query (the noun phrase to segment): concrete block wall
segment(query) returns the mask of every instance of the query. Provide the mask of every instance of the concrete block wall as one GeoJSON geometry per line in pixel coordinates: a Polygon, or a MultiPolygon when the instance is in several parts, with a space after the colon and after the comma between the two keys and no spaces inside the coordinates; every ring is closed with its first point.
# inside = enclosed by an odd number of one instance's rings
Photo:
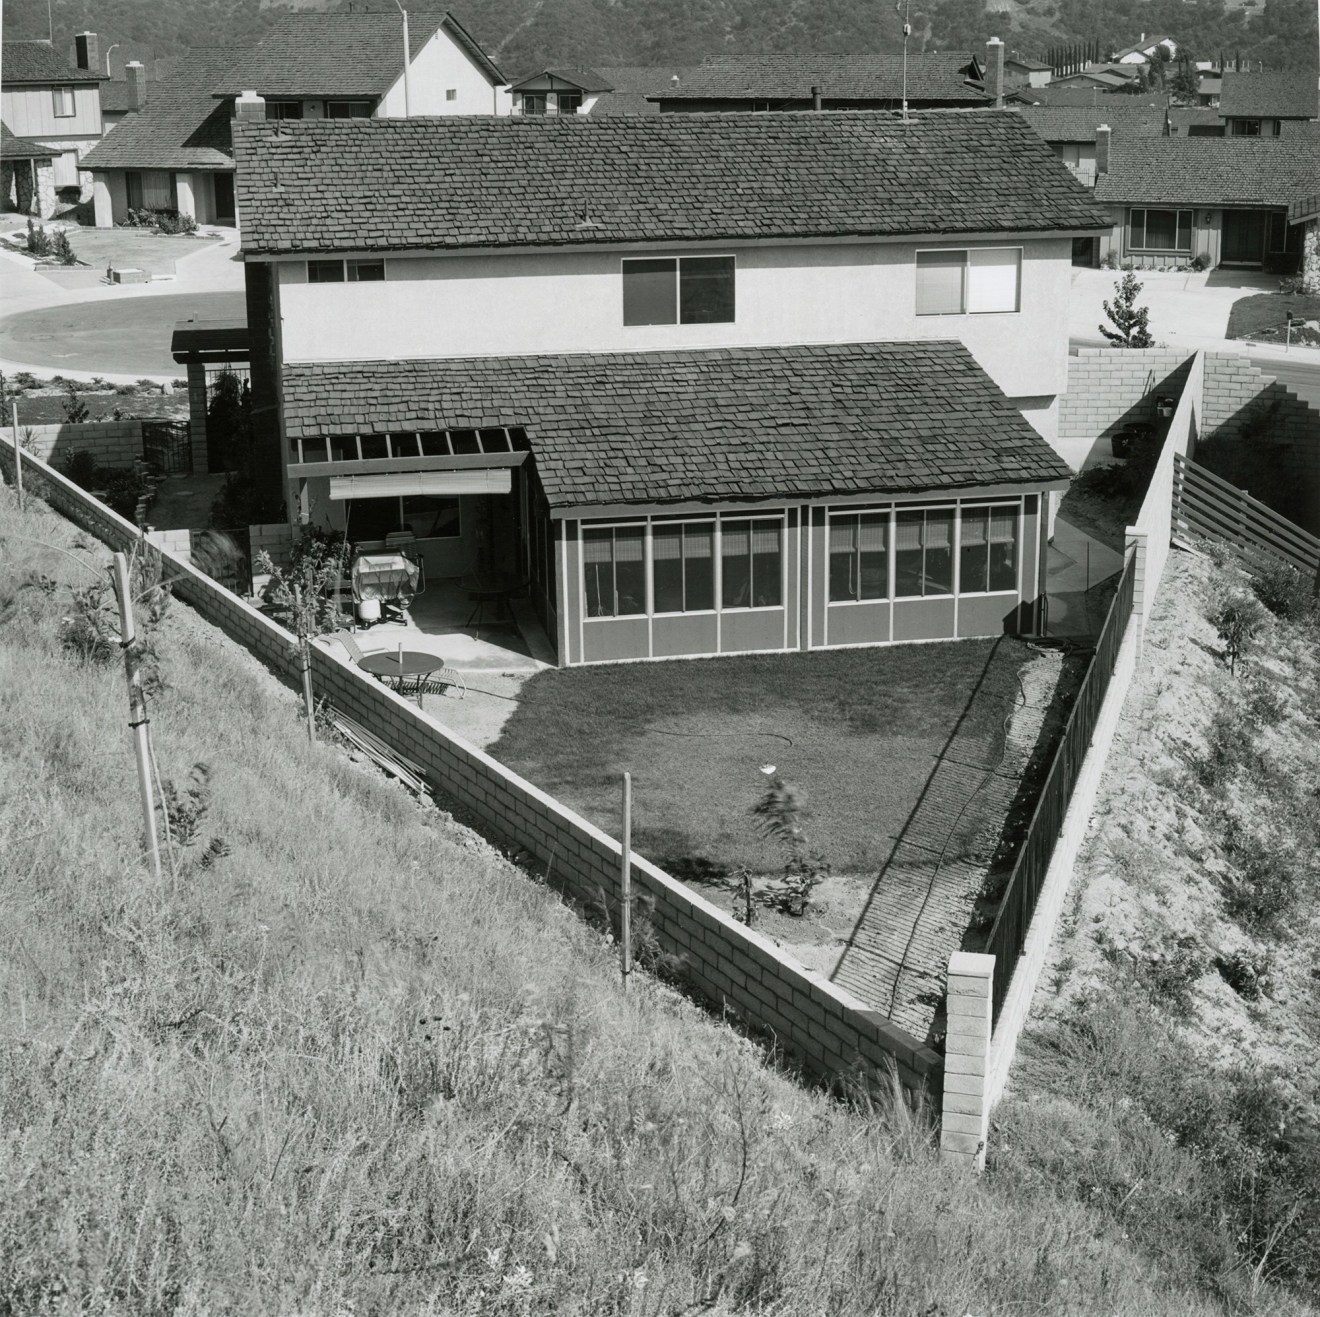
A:
{"type": "MultiPolygon", "coordinates": [[[[678,957],[678,973],[711,1001],[732,1011],[752,1027],[772,1034],[779,1046],[811,1073],[825,1079],[857,1071],[872,1075],[893,1066],[906,1089],[940,1105],[943,1077],[942,1058],[856,998],[784,957],[768,939],[740,924],[640,856],[632,856],[632,882],[642,907],[633,919],[649,918],[660,948],[678,957]]],[[[621,845],[329,649],[318,645],[312,651],[314,689],[421,767],[430,784],[476,816],[489,834],[528,851],[552,882],[585,907],[607,907],[617,926],[621,845]]],[[[165,553],[176,593],[284,678],[294,679],[298,645],[290,634],[183,559],[165,553]]],[[[50,468],[24,458],[24,485],[113,548],[125,549],[137,538],[137,529],[50,468]]],[[[0,468],[12,474],[12,452],[0,452],[0,468]]]]}
{"type": "Polygon", "coordinates": [[[986,1081],[991,1061],[994,955],[954,952],[948,963],[946,986],[947,1029],[940,1146],[941,1161],[983,1170],[988,1137],[990,1106],[986,1081]]]}
{"type": "MultiPolygon", "coordinates": [[[[30,451],[43,460],[57,466],[65,464],[74,452],[84,451],[90,453],[98,466],[130,468],[143,454],[142,426],[139,420],[103,421],[76,424],[64,423],[28,426],[22,422],[20,405],[19,431],[21,440],[30,430],[32,437],[30,451]]],[[[12,429],[6,436],[12,446],[12,429]]]]}
{"type": "Polygon", "coordinates": [[[1197,460],[1211,470],[1243,488],[1313,534],[1320,534],[1320,413],[1260,367],[1239,354],[1208,353],[1205,366],[1203,427],[1197,460]]]}
{"type": "Polygon", "coordinates": [[[249,526],[252,571],[254,575],[259,573],[258,556],[263,551],[269,555],[276,567],[283,569],[289,565],[293,540],[293,528],[288,523],[281,522],[249,526]]]}
{"type": "Polygon", "coordinates": [[[1167,395],[1176,397],[1182,392],[1192,355],[1181,349],[1124,349],[1084,348],[1069,358],[1068,388],[1060,403],[1059,435],[1065,439],[1089,439],[1108,437],[1125,425],[1137,422],[1157,423],[1157,397],[1167,395]]]}
{"type": "Polygon", "coordinates": [[[200,474],[209,471],[207,432],[208,405],[206,380],[206,367],[204,363],[189,361],[186,372],[189,408],[190,434],[192,446],[194,472],[200,474]]]}
{"type": "Polygon", "coordinates": [[[185,529],[147,531],[147,540],[157,547],[186,560],[190,560],[192,531],[185,529]]]}

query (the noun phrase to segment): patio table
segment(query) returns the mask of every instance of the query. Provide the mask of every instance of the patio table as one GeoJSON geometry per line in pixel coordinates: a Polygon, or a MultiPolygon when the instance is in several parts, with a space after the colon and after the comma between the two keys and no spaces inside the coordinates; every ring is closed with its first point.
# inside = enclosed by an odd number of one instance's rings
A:
{"type": "Polygon", "coordinates": [[[444,658],[423,651],[397,650],[372,653],[359,660],[359,668],[383,680],[394,679],[402,693],[406,678],[417,677],[419,707],[424,707],[424,686],[427,679],[435,672],[444,668],[444,658]]]}

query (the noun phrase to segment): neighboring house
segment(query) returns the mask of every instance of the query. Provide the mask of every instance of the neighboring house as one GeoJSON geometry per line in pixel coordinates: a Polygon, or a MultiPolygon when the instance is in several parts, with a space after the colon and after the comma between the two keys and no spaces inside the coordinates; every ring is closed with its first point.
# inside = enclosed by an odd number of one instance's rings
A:
{"type": "Polygon", "coordinates": [[[518,80],[508,89],[514,114],[536,115],[575,114],[586,115],[659,114],[656,95],[679,83],[688,70],[665,66],[583,69],[558,66],[518,80]]]}
{"type": "Polygon", "coordinates": [[[1070,241],[1107,223],[1038,137],[1013,113],[923,113],[910,118],[861,112],[477,119],[411,123],[240,124],[236,140],[247,278],[254,414],[266,482],[289,498],[291,514],[372,542],[401,527],[416,533],[429,578],[498,570],[524,577],[561,664],[684,655],[781,650],[1028,631],[1038,626],[1047,502],[1071,474],[1049,445],[1066,376],[1070,241]]]}
{"type": "Polygon", "coordinates": [[[508,114],[511,108],[504,75],[451,13],[410,15],[408,78],[403,75],[403,25],[399,13],[305,12],[293,12],[274,24],[211,90],[217,98],[230,100],[248,91],[264,98],[267,118],[293,119],[508,114]]]}
{"type": "Polygon", "coordinates": [[[80,168],[80,160],[103,136],[98,84],[105,79],[98,71],[74,69],[44,41],[5,40],[0,58],[0,118],[14,135],[49,149],[54,166],[54,185],[63,200],[76,203],[91,196],[92,176],[80,168]]]}
{"type": "Polygon", "coordinates": [[[1230,137],[1277,137],[1320,117],[1320,95],[1316,72],[1237,73],[1224,72],[1218,106],[1218,113],[1230,137]]]}
{"type": "Polygon", "coordinates": [[[1086,186],[1094,186],[1096,174],[1096,143],[1098,129],[1104,124],[1123,137],[1158,137],[1170,135],[1169,111],[1165,105],[1156,101],[1138,102],[1134,97],[1105,98],[1104,104],[1080,106],[1017,106],[1013,107],[1043,140],[1047,142],[1076,178],[1086,186]]]}
{"type": "Polygon", "coordinates": [[[1016,51],[1005,58],[1005,77],[1006,85],[1013,88],[1025,86],[1039,88],[1050,85],[1052,77],[1052,65],[1020,56],[1016,51]]]}
{"type": "Polygon", "coordinates": [[[1219,106],[1222,90],[1222,76],[1217,73],[1207,73],[1201,75],[1198,82],[1198,104],[1202,106],[1215,107],[1219,106]]]}
{"type": "Polygon", "coordinates": [[[1178,43],[1168,35],[1153,35],[1149,37],[1143,32],[1137,44],[1116,52],[1110,61],[1115,64],[1140,65],[1156,62],[1171,62],[1177,57],[1178,43]]]}
{"type": "Polygon", "coordinates": [[[1115,138],[1110,146],[1099,146],[1095,198],[1111,205],[1115,225],[1101,241],[1099,254],[1158,266],[1175,265],[1200,256],[1208,266],[1229,265],[1289,272],[1298,266],[1303,230],[1288,218],[1290,206],[1314,192],[1320,173],[1320,135],[1260,141],[1190,138],[1115,138]]]}
{"type": "Polygon", "coordinates": [[[1112,64],[1093,64],[1073,73],[1056,77],[1051,84],[1051,88],[1093,88],[1101,92],[1115,92],[1133,86],[1140,76],[1139,69],[1130,65],[1112,64]]]}
{"type": "Polygon", "coordinates": [[[93,171],[96,226],[104,228],[123,221],[129,210],[180,210],[192,215],[199,223],[233,225],[236,221],[231,130],[232,105],[216,100],[210,91],[242,52],[228,47],[191,50],[173,75],[152,85],[145,108],[128,115],[86,157],[85,164],[93,171]]]}
{"type": "Polygon", "coordinates": [[[57,199],[54,178],[54,166],[50,148],[15,136],[4,123],[0,121],[0,196],[5,210],[45,218],[53,215],[57,199]]]}
{"type": "Polygon", "coordinates": [[[192,51],[170,77],[152,85],[144,108],[125,117],[86,162],[95,171],[96,224],[102,227],[121,222],[129,209],[178,209],[205,223],[236,224],[231,123],[237,115],[278,120],[405,117],[448,115],[508,115],[510,106],[502,74],[451,14],[411,15],[407,95],[404,90],[402,20],[398,14],[294,12],[276,23],[256,47],[192,51]]]}
{"type": "Polygon", "coordinates": [[[1311,294],[1320,293],[1320,191],[1300,198],[1289,207],[1289,222],[1300,228],[1302,233],[1302,255],[1300,271],[1302,279],[1302,291],[1311,294]]]}
{"type": "Polygon", "coordinates": [[[108,132],[129,115],[145,108],[150,93],[145,66],[137,62],[130,62],[125,67],[125,77],[121,80],[109,80],[101,83],[100,96],[104,130],[108,132]]]}
{"type": "Polygon", "coordinates": [[[711,56],[668,88],[653,94],[662,112],[830,109],[901,109],[905,95],[909,109],[984,106],[990,100],[982,84],[987,72],[979,57],[968,52],[910,53],[905,64],[903,55],[803,54],[746,54],[711,56]]]}

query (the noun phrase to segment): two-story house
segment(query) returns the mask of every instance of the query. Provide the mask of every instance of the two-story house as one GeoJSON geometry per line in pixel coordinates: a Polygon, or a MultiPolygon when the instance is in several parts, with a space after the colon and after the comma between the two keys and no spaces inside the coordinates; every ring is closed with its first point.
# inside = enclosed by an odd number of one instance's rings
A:
{"type": "Polygon", "coordinates": [[[238,115],[281,120],[509,114],[510,102],[502,73],[452,14],[410,14],[408,57],[405,67],[402,17],[398,13],[316,12],[298,11],[274,23],[258,45],[244,49],[194,49],[171,76],[154,85],[144,107],[126,116],[84,162],[94,172],[96,224],[101,228],[121,221],[129,209],[173,209],[207,223],[236,224],[231,121],[238,115]]]}
{"type": "Polygon", "coordinates": [[[1232,137],[1277,137],[1301,130],[1310,131],[1320,114],[1320,93],[1316,71],[1252,72],[1227,71],[1223,74],[1218,102],[1218,113],[1225,126],[1226,135],[1232,137]]]}
{"type": "Polygon", "coordinates": [[[494,567],[525,576],[560,663],[833,646],[1032,630],[1038,623],[1047,500],[1071,475],[1049,444],[1067,374],[1067,304],[1072,240],[1108,222],[1044,143],[1014,113],[992,112],[743,114],[239,124],[236,136],[251,340],[254,416],[269,483],[287,493],[291,514],[373,541],[401,528],[416,535],[430,579],[494,567]]]}
{"type": "Polygon", "coordinates": [[[81,159],[103,136],[98,86],[105,76],[93,69],[75,69],[46,42],[6,40],[0,58],[0,120],[16,137],[48,150],[54,166],[53,183],[62,200],[75,203],[90,196],[92,177],[81,168],[81,159]]]}

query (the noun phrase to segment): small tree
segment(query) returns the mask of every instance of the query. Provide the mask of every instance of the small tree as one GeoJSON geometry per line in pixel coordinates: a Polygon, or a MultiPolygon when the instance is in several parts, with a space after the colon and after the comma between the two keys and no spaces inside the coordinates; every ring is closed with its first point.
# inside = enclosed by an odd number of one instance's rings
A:
{"type": "Polygon", "coordinates": [[[29,254],[39,258],[51,255],[52,245],[51,237],[43,226],[37,225],[29,218],[27,222],[26,245],[29,254]]]}
{"type": "Polygon", "coordinates": [[[1168,90],[1175,99],[1184,103],[1195,104],[1199,93],[1200,83],[1199,76],[1188,55],[1184,53],[1179,56],[1175,70],[1168,79],[1168,90]]]}
{"type": "Polygon", "coordinates": [[[1100,325],[1099,330],[1114,346],[1122,348],[1147,348],[1154,345],[1154,340],[1148,329],[1149,308],[1136,306],[1136,301],[1144,286],[1129,270],[1115,285],[1115,296],[1113,302],[1106,300],[1103,305],[1106,314],[1116,328],[1112,330],[1100,325]]]}
{"type": "Polygon", "coordinates": [[[78,259],[65,230],[61,229],[55,231],[50,243],[50,255],[62,265],[71,266],[78,264],[78,259]]]}
{"type": "Polygon", "coordinates": [[[1235,675],[1236,662],[1243,656],[1266,622],[1267,612],[1258,599],[1246,594],[1239,593],[1231,595],[1219,603],[1209,618],[1225,648],[1225,657],[1229,660],[1230,673],[1235,675]]]}
{"type": "Polygon", "coordinates": [[[88,421],[90,414],[89,408],[79,395],[73,382],[67,382],[66,387],[67,397],[62,400],[61,404],[67,422],[71,424],[80,424],[88,421]]]}
{"type": "Polygon", "coordinates": [[[778,843],[785,854],[784,876],[770,900],[785,913],[802,917],[811,901],[812,891],[829,874],[829,866],[820,855],[810,849],[802,824],[807,816],[807,812],[795,788],[784,781],[773,765],[765,765],[761,770],[770,781],[763,797],[751,810],[761,820],[764,833],[778,843]]]}

